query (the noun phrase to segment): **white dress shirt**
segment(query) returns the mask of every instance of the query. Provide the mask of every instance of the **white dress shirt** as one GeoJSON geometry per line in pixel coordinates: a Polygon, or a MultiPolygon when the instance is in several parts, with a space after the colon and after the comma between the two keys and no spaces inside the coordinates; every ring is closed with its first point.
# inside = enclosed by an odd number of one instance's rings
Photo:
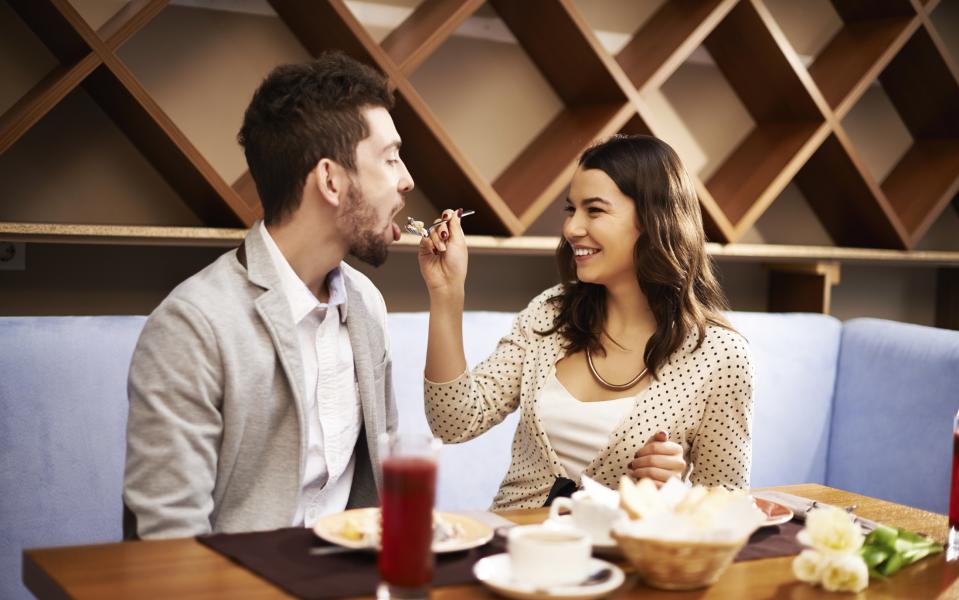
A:
{"type": "Polygon", "coordinates": [[[336,268],[328,274],[329,301],[323,304],[312,293],[291,267],[262,222],[260,230],[281,281],[282,289],[289,303],[296,330],[303,364],[305,413],[308,424],[307,459],[300,497],[293,525],[311,527],[322,516],[343,510],[347,505],[355,464],[354,450],[362,424],[361,409],[357,391],[352,349],[346,325],[347,309],[346,289],[340,269],[336,268]]]}

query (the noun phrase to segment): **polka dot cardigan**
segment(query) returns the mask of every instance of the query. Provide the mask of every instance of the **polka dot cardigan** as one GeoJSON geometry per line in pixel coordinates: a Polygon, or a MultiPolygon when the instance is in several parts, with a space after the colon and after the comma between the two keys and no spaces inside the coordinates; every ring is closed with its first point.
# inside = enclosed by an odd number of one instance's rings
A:
{"type": "MultiPolygon", "coordinates": [[[[612,434],[608,443],[582,473],[614,489],[637,451],[656,431],[667,431],[670,440],[682,444],[685,461],[694,465],[690,478],[694,484],[746,488],[750,481],[753,369],[747,343],[739,334],[720,327],[708,327],[703,345],[693,352],[698,335],[695,330],[659,370],[659,378],[638,394],[633,410],[612,434]]],[[[560,334],[542,336],[535,332],[551,328],[558,308],[547,300],[561,292],[558,285],[539,294],[515,319],[510,333],[501,339],[492,355],[450,383],[425,382],[426,415],[433,433],[448,443],[460,443],[479,436],[519,408],[521,416],[512,444],[512,462],[492,505],[493,510],[541,507],[557,476],[568,477],[548,438],[535,403],[556,362],[564,355],[560,334]]]]}

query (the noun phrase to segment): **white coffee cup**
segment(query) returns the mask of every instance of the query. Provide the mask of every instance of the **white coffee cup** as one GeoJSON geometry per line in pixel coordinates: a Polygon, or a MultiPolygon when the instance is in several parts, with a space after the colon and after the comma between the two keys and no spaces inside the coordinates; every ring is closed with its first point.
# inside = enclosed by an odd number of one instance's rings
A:
{"type": "Polygon", "coordinates": [[[507,546],[510,557],[511,578],[516,583],[543,587],[548,586],[575,584],[586,579],[591,555],[591,540],[588,534],[572,528],[547,527],[542,525],[526,525],[512,528],[509,533],[507,546]]]}
{"type": "Polygon", "coordinates": [[[560,523],[560,510],[566,509],[570,511],[573,526],[589,534],[595,543],[604,543],[611,542],[610,531],[614,523],[623,516],[623,512],[618,508],[597,501],[589,496],[587,492],[581,490],[576,492],[569,498],[562,497],[554,500],[551,506],[549,519],[554,522],[560,523]]]}

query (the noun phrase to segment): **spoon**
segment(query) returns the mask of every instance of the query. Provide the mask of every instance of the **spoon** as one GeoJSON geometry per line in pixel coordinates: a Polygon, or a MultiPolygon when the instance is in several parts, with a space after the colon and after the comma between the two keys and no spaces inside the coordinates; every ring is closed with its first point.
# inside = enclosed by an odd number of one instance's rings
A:
{"type": "MultiPolygon", "coordinates": [[[[438,226],[449,221],[448,219],[435,222],[428,227],[424,227],[422,221],[417,221],[412,217],[408,217],[405,229],[408,233],[423,237],[428,237],[431,231],[438,226]]],[[[460,216],[461,219],[476,213],[472,210],[468,210],[463,212],[460,216]]]]}
{"type": "Polygon", "coordinates": [[[613,573],[612,569],[607,566],[596,571],[589,575],[577,585],[581,586],[594,585],[602,583],[609,580],[612,577],[613,573]]]}
{"type": "Polygon", "coordinates": [[[613,573],[612,569],[608,567],[604,567],[590,574],[584,579],[574,584],[566,584],[561,586],[547,587],[537,587],[534,592],[550,595],[552,589],[558,588],[575,587],[581,587],[600,584],[607,581],[612,577],[613,573]]]}

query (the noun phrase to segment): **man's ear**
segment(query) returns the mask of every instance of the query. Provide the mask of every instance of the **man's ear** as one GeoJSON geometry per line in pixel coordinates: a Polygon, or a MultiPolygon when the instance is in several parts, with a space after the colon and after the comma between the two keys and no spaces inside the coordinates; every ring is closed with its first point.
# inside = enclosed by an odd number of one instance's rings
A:
{"type": "Polygon", "coordinates": [[[344,168],[334,161],[328,158],[323,158],[317,164],[313,171],[314,177],[313,176],[314,183],[321,198],[334,207],[338,207],[341,199],[347,188],[349,179],[344,168]]]}

